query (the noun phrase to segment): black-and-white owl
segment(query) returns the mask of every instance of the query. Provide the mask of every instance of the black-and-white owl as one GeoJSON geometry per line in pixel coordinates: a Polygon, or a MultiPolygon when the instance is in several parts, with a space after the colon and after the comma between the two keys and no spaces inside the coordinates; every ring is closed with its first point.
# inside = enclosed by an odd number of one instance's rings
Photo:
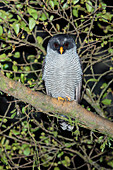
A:
{"type": "MultiPolygon", "coordinates": [[[[56,98],[62,98],[70,100],[70,101],[75,100],[78,102],[79,102],[80,98],[81,87],[82,83],[82,71],[79,57],[76,51],[76,45],[74,40],[71,36],[64,34],[61,34],[53,36],[50,40],[49,40],[47,48],[47,54],[45,57],[45,59],[43,65],[43,77],[42,79],[44,80],[46,89],[47,95],[49,95],[56,98]]],[[[59,120],[59,121],[60,127],[64,130],[72,131],[71,130],[75,127],[70,125],[65,121],[61,120],[59,120]]],[[[61,115],[64,117],[67,117],[63,115],[61,115]]]]}
{"type": "Polygon", "coordinates": [[[43,81],[44,79],[47,95],[49,95],[56,98],[63,97],[61,98],[66,98],[70,100],[76,100],[77,102],[80,100],[80,96],[82,80],[82,71],[79,57],[76,51],[76,45],[74,39],[70,36],[66,34],[61,34],[53,36],[50,40],[49,40],[47,48],[47,55],[45,56],[43,72],[43,81]]]}

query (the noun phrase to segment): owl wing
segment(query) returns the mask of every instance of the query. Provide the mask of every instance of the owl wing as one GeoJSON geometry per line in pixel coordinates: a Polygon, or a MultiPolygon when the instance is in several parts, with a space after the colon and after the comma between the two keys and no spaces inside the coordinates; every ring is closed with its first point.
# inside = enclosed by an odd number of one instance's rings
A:
{"type": "Polygon", "coordinates": [[[80,101],[81,91],[82,84],[82,81],[81,80],[75,90],[75,94],[77,103],[81,102],[80,101]]]}
{"type": "Polygon", "coordinates": [[[42,65],[42,74],[44,74],[45,63],[46,63],[44,58],[42,65]]]}
{"type": "MultiPolygon", "coordinates": [[[[42,65],[42,80],[45,81],[44,78],[44,73],[46,61],[46,59],[44,59],[42,65]]],[[[51,95],[50,94],[47,87],[45,85],[47,95],[51,95]]]]}

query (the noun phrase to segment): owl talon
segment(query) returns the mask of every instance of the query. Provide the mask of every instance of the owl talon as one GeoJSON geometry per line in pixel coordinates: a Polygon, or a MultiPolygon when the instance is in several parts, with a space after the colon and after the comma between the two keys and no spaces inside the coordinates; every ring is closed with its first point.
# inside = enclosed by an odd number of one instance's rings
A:
{"type": "Polygon", "coordinates": [[[59,100],[66,101],[70,101],[72,99],[70,97],[66,96],[66,98],[58,97],[58,102],[59,100]]]}
{"type": "Polygon", "coordinates": [[[71,98],[67,96],[66,95],[66,100],[69,101],[71,101],[71,98]]]}
{"type": "Polygon", "coordinates": [[[58,102],[60,100],[65,101],[65,98],[59,97],[58,98],[58,102]]]}

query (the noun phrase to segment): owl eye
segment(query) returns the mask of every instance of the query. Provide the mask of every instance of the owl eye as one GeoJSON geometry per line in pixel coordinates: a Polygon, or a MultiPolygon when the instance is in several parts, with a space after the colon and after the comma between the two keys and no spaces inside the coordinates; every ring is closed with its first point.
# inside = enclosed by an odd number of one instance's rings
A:
{"type": "Polygon", "coordinates": [[[69,44],[67,41],[64,45],[67,49],[69,45],[69,44]]]}
{"type": "Polygon", "coordinates": [[[59,47],[59,44],[58,43],[54,43],[54,47],[57,48],[59,47]]]}

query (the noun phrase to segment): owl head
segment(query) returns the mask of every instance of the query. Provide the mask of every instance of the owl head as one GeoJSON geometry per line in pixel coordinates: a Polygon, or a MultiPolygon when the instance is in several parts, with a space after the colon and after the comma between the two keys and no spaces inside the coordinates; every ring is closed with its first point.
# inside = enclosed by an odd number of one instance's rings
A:
{"type": "Polygon", "coordinates": [[[70,36],[66,34],[59,34],[54,36],[49,40],[47,50],[47,52],[51,50],[57,52],[57,53],[62,55],[63,54],[64,54],[69,50],[76,47],[76,45],[74,39],[70,36]]]}

